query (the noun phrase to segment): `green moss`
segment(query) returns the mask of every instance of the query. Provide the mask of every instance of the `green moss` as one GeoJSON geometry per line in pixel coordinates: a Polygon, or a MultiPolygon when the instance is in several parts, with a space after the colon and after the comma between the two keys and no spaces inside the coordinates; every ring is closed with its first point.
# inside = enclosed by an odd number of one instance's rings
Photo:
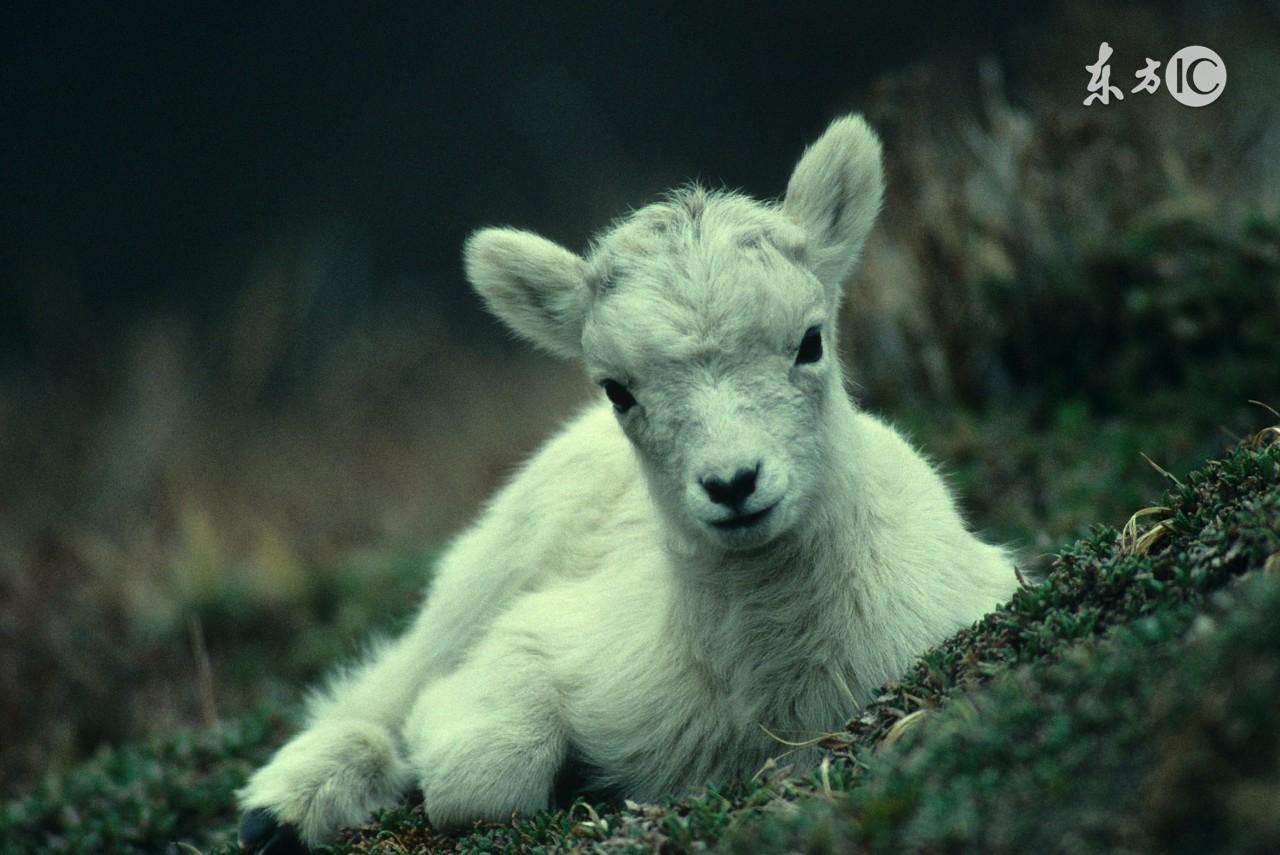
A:
{"type": "MultiPolygon", "coordinates": [[[[1257,578],[1221,597],[1186,640],[1187,617],[1175,608],[1121,627],[1101,643],[1079,646],[1051,666],[1021,666],[933,717],[902,744],[876,755],[862,785],[841,800],[818,807],[824,825],[837,828],[839,838],[870,850],[1063,851],[1268,851],[1276,839],[1280,802],[1280,730],[1273,719],[1280,702],[1280,625],[1272,618],[1280,604],[1280,578],[1257,578]]],[[[734,838],[732,847],[742,851],[821,850],[830,830],[815,835],[813,820],[751,824],[734,838]]]]}
{"type": "Polygon", "coordinates": [[[105,750],[69,773],[47,777],[28,795],[0,806],[0,851],[7,853],[147,853],[163,851],[175,840],[187,840],[199,846],[225,839],[236,814],[232,795],[256,766],[267,760],[274,746],[295,723],[288,715],[263,712],[202,732],[185,730],[170,737],[115,750],[105,750]]]}

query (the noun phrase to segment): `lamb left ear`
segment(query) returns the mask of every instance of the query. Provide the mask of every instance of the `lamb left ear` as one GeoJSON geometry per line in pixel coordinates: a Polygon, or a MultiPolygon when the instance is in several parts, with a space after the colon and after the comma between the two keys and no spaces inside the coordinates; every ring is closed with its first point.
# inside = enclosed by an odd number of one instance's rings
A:
{"type": "Polygon", "coordinates": [[[464,249],[464,264],[468,279],[491,311],[515,332],[535,345],[555,355],[571,359],[580,356],[582,332],[590,297],[583,258],[560,245],[530,232],[507,228],[487,228],[476,231],[467,240],[464,249]]]}
{"type": "Polygon", "coordinates": [[[876,135],[859,115],[848,115],[834,121],[817,141],[807,148],[791,174],[783,204],[783,211],[806,230],[809,243],[807,255],[810,267],[826,289],[834,304],[838,301],[844,281],[856,263],[881,206],[884,188],[881,145],[876,135]]]}

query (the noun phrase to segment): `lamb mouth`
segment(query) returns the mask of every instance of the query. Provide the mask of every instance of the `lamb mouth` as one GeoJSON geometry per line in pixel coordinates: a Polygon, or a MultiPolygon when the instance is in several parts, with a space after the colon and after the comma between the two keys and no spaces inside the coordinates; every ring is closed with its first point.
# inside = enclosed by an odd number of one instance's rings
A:
{"type": "Polygon", "coordinates": [[[723,520],[712,522],[712,526],[720,530],[737,530],[752,527],[763,521],[768,514],[778,505],[776,503],[759,511],[748,514],[742,514],[723,520]]]}

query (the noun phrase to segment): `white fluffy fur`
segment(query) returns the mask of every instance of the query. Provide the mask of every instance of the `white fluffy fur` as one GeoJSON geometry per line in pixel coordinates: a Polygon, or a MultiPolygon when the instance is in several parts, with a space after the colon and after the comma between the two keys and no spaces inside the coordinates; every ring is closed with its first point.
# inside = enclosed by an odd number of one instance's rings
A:
{"type": "Polygon", "coordinates": [[[1010,558],[968,533],[941,478],[893,428],[855,408],[844,390],[834,339],[841,286],[875,219],[883,189],[879,141],[859,117],[838,119],[799,161],[781,205],[688,187],[610,227],[583,258],[534,234],[507,229],[481,229],[466,244],[467,275],[493,311],[533,344],[583,361],[593,379],[622,382],[639,403],[619,414],[604,400],[583,412],[534,457],[445,555],[413,629],[332,685],[313,705],[309,726],[254,775],[240,795],[244,808],[268,808],[314,844],[419,784],[432,822],[445,825],[547,808],[557,773],[571,759],[584,765],[592,787],[639,800],[657,799],[755,770],[783,748],[764,731],[801,738],[840,727],[881,682],[903,673],[917,654],[992,609],[1017,587],[1010,558]],[[741,512],[774,508],[754,527],[725,531],[713,525],[728,513],[698,483],[759,465],[759,479],[741,512]],[[812,364],[794,364],[805,331],[820,325],[826,355],[812,364]]]}

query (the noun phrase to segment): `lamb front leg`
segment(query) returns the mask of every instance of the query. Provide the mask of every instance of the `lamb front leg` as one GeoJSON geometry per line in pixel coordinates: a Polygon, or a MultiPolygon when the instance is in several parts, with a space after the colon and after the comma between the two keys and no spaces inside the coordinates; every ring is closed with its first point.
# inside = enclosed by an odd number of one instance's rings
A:
{"type": "Polygon", "coordinates": [[[452,674],[425,687],[406,723],[404,735],[411,761],[421,784],[427,816],[438,827],[458,826],[482,819],[507,820],[514,814],[529,814],[551,807],[556,776],[566,761],[568,745],[557,693],[543,658],[532,650],[499,652],[500,639],[477,650],[477,655],[452,674]]]}

